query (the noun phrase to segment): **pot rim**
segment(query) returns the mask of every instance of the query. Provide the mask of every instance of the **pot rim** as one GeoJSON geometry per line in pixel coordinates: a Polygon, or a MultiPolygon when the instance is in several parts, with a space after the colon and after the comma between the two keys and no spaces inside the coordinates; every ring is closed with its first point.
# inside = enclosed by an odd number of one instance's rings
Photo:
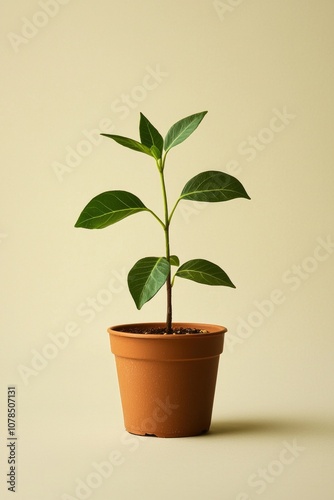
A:
{"type": "Polygon", "coordinates": [[[182,339],[201,338],[223,333],[224,334],[228,331],[226,327],[220,325],[195,322],[179,322],[177,321],[172,323],[173,327],[195,328],[208,331],[201,333],[175,334],[166,335],[168,334],[150,334],[134,333],[123,331],[119,331],[119,329],[123,329],[127,327],[137,327],[146,328],[162,327],[167,323],[163,322],[150,322],[130,323],[120,324],[112,326],[107,329],[108,333],[116,336],[133,338],[157,340],[172,341],[170,340],[182,339]]]}

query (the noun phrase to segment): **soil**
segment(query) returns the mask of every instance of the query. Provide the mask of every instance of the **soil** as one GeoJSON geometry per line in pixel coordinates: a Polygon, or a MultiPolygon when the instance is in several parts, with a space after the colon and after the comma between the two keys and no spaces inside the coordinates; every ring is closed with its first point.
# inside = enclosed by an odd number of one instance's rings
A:
{"type": "MultiPolygon", "coordinates": [[[[130,328],[119,329],[119,331],[130,333],[138,334],[142,334],[146,335],[155,334],[167,335],[166,329],[165,327],[157,328],[138,328],[134,327],[130,328]]],[[[206,330],[191,328],[186,328],[182,327],[180,328],[172,328],[172,333],[169,334],[177,335],[178,334],[184,335],[191,334],[208,333],[208,331],[206,330]]]]}

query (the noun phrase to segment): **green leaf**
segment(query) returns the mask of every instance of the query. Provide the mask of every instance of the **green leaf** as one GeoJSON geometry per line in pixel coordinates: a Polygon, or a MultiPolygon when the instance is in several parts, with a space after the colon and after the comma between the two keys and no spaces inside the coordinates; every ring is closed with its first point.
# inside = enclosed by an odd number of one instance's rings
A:
{"type": "Polygon", "coordinates": [[[142,152],[149,155],[149,156],[153,156],[151,151],[150,148],[143,144],[133,139],[117,135],[105,134],[100,134],[104,136],[112,139],[123,146],[131,149],[137,151],[142,152]]]}
{"type": "Polygon", "coordinates": [[[129,216],[138,212],[148,210],[138,197],[129,192],[116,190],[102,193],[93,198],[86,206],[81,213],[75,226],[90,229],[101,229],[113,224],[129,216]]]}
{"type": "Polygon", "coordinates": [[[227,201],[236,198],[244,198],[251,199],[248,195],[240,181],[228,174],[218,171],[206,171],[197,175],[188,181],[184,187],[180,196],[180,199],[207,202],[218,202],[227,201]]]}
{"type": "Polygon", "coordinates": [[[152,146],[155,146],[154,151],[159,153],[157,157],[154,155],[156,159],[160,159],[162,155],[163,147],[163,139],[161,135],[158,131],[141,112],[140,114],[140,123],[139,125],[140,137],[142,144],[151,149],[152,152],[152,146]]]}
{"type": "Polygon", "coordinates": [[[204,111],[196,114],[194,114],[182,119],[173,125],[169,130],[165,138],[165,152],[169,151],[173,147],[174,147],[182,142],[186,139],[193,133],[200,123],[208,111],[204,111]]]}
{"type": "Polygon", "coordinates": [[[150,152],[151,150],[152,155],[156,160],[160,160],[161,158],[161,153],[158,148],[154,145],[150,147],[150,152]]]}
{"type": "Polygon", "coordinates": [[[174,266],[179,266],[180,264],[179,258],[175,255],[171,255],[173,256],[170,256],[170,264],[174,266]]]}
{"type": "Polygon", "coordinates": [[[227,286],[235,288],[235,286],[227,275],[220,267],[213,263],[203,259],[193,259],[183,264],[177,271],[176,276],[194,281],[203,284],[211,285],[216,286],[227,286]]]}
{"type": "Polygon", "coordinates": [[[128,275],[128,287],[138,309],[139,309],[155,295],[165,283],[170,271],[169,263],[165,257],[148,257],[140,260],[133,266],[128,275]]]}

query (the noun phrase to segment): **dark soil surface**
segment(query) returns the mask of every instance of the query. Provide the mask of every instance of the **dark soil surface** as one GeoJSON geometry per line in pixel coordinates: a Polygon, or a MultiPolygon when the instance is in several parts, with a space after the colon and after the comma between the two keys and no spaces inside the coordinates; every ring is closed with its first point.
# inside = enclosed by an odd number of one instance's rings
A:
{"type": "MultiPolygon", "coordinates": [[[[156,334],[167,335],[166,331],[167,330],[163,327],[159,328],[152,328],[148,329],[136,328],[128,328],[120,329],[119,331],[130,333],[149,335],[152,334],[156,334]]],[[[199,333],[208,333],[207,330],[196,329],[192,328],[173,328],[171,334],[176,335],[198,334],[199,333]]]]}

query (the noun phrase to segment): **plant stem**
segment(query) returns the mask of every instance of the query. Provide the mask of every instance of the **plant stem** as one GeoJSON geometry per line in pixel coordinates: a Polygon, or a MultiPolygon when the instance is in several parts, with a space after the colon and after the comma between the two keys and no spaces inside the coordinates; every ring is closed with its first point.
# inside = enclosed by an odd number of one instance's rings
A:
{"type": "MultiPolygon", "coordinates": [[[[163,170],[164,170],[165,157],[164,157],[160,166],[159,170],[162,188],[164,209],[165,221],[164,227],[165,237],[166,254],[166,258],[170,265],[170,249],[169,228],[170,222],[169,218],[168,205],[167,195],[165,182],[163,170]]],[[[171,335],[172,331],[172,291],[171,276],[171,272],[169,272],[166,282],[167,298],[167,306],[166,329],[166,333],[171,335]]]]}

